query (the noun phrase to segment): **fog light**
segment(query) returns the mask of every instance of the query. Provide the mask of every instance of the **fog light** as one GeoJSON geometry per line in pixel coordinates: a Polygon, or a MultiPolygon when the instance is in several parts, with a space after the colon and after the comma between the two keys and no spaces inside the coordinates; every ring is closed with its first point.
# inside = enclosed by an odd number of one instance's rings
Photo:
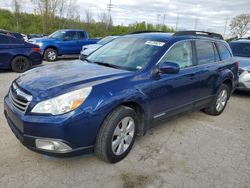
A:
{"type": "Polygon", "coordinates": [[[64,152],[72,150],[73,149],[64,143],[56,140],[42,139],[36,139],[35,144],[36,142],[36,147],[40,149],[51,151],[64,152]]]}

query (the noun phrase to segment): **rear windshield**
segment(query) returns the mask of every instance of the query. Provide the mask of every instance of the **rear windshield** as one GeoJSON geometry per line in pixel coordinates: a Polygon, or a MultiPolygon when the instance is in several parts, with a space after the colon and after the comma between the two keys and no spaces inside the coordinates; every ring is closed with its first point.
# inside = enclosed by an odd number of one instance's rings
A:
{"type": "Polygon", "coordinates": [[[230,46],[232,50],[234,56],[245,57],[250,57],[250,43],[230,43],[230,46]]]}

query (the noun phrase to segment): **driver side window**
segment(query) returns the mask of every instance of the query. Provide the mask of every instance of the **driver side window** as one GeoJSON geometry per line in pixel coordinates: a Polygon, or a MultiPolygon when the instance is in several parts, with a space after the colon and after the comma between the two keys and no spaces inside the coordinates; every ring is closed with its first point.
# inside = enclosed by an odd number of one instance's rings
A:
{"type": "Polygon", "coordinates": [[[64,39],[68,41],[74,40],[78,40],[78,33],[74,31],[69,31],[65,34],[64,39]]]}
{"type": "Polygon", "coordinates": [[[193,65],[193,60],[192,45],[191,41],[183,41],[185,42],[180,42],[176,44],[174,44],[163,58],[160,63],[167,62],[171,62],[176,63],[181,67],[179,68],[184,68],[189,67],[193,65]]]}

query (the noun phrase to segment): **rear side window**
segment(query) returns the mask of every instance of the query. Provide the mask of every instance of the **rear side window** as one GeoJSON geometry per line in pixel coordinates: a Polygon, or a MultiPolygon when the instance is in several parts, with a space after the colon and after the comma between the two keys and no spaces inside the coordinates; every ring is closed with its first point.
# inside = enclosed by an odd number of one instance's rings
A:
{"type": "Polygon", "coordinates": [[[23,44],[23,41],[19,39],[12,37],[10,37],[10,43],[13,44],[23,44]]]}
{"type": "Polygon", "coordinates": [[[245,57],[250,57],[250,43],[230,43],[230,46],[232,50],[234,56],[245,57]]]}
{"type": "Polygon", "coordinates": [[[85,37],[84,32],[78,32],[79,36],[79,40],[81,40],[85,39],[85,37]]]}
{"type": "Polygon", "coordinates": [[[221,59],[222,60],[226,60],[232,57],[231,53],[230,52],[226,46],[220,43],[217,43],[217,45],[221,59]]]}
{"type": "Polygon", "coordinates": [[[22,40],[23,38],[23,36],[21,34],[17,33],[12,33],[13,36],[18,39],[22,40]]]}
{"type": "Polygon", "coordinates": [[[9,44],[9,37],[1,35],[0,36],[0,44],[9,44]]]}
{"type": "Polygon", "coordinates": [[[167,53],[163,58],[160,63],[167,62],[167,61],[176,63],[181,67],[179,68],[184,68],[189,67],[193,65],[193,58],[192,47],[192,43],[189,41],[183,41],[185,42],[180,42],[176,44],[171,48],[170,49],[167,53]]]}
{"type": "Polygon", "coordinates": [[[79,40],[78,32],[72,31],[68,31],[65,35],[65,37],[64,38],[69,41],[72,40],[79,40]]]}
{"type": "Polygon", "coordinates": [[[218,61],[218,53],[215,50],[214,44],[212,42],[206,41],[195,41],[197,52],[197,58],[198,64],[205,64],[212,63],[218,61]],[[217,57],[216,58],[216,53],[217,53],[217,57]]]}

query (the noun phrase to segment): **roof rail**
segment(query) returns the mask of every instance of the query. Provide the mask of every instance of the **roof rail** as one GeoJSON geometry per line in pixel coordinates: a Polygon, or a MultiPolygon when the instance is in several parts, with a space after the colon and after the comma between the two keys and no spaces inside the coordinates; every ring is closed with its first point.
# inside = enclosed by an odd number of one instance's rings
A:
{"type": "Polygon", "coordinates": [[[236,38],[236,40],[242,40],[242,39],[246,40],[250,40],[250,37],[245,37],[247,38],[236,38]]]}
{"type": "Polygon", "coordinates": [[[136,34],[145,33],[158,32],[164,32],[162,31],[149,30],[146,30],[142,31],[137,31],[129,33],[130,34],[136,34]]]}
{"type": "Polygon", "coordinates": [[[176,32],[173,36],[182,36],[186,35],[195,36],[200,36],[213,38],[218,39],[224,40],[221,34],[214,33],[202,31],[195,31],[189,30],[191,31],[180,31],[176,32]]]}

